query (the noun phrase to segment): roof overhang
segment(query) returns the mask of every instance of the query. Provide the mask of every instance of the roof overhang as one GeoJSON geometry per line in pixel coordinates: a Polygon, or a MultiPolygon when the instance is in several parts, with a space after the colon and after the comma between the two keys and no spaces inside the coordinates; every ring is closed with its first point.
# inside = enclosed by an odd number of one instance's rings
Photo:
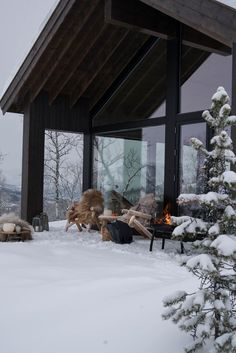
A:
{"type": "Polygon", "coordinates": [[[166,1],[160,0],[139,0],[142,2],[154,8],[184,24],[216,40],[229,47],[232,47],[232,43],[236,42],[236,9],[221,3],[214,0],[206,0],[202,1],[190,0],[170,0],[166,1]]]}
{"type": "Polygon", "coordinates": [[[90,101],[90,109],[92,110],[134,57],[153,36],[166,39],[175,36],[177,20],[183,23],[182,33],[185,44],[212,52],[229,53],[232,42],[236,36],[235,25],[236,27],[235,12],[212,0],[199,1],[202,5],[198,6],[196,1],[190,0],[161,1],[155,0],[128,0],[124,1],[114,0],[61,0],[57,6],[1,99],[0,103],[3,113],[8,112],[23,113],[27,104],[35,99],[41,91],[46,91],[49,96],[49,101],[51,105],[59,95],[65,95],[70,97],[71,107],[82,97],[88,97],[90,101]],[[212,9],[206,17],[204,4],[212,5],[212,9]],[[216,11],[224,14],[224,21],[219,20],[216,11]],[[226,29],[225,35],[222,33],[225,23],[226,29]],[[210,17],[210,23],[207,27],[207,21],[210,17]],[[215,34],[214,24],[218,28],[215,34]]]}

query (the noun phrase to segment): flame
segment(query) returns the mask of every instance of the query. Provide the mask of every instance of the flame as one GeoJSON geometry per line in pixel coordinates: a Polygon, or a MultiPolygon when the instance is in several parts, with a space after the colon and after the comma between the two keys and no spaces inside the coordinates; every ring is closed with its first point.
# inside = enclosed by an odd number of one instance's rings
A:
{"type": "Polygon", "coordinates": [[[167,204],[164,209],[162,213],[162,216],[158,218],[156,218],[155,223],[158,224],[164,224],[162,223],[170,225],[172,224],[171,217],[170,208],[170,204],[167,204]]]}

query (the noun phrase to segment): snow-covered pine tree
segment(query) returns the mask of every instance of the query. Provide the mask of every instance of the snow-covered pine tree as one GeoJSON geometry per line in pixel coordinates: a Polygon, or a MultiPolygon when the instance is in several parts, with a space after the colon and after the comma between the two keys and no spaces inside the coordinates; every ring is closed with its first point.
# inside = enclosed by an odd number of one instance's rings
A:
{"type": "Polygon", "coordinates": [[[172,319],[181,329],[190,333],[194,340],[192,344],[184,350],[188,353],[200,352],[206,343],[210,353],[236,353],[236,213],[235,209],[236,201],[232,199],[231,194],[236,188],[236,173],[227,169],[227,164],[236,162],[235,155],[232,150],[232,141],[227,132],[227,127],[236,123],[236,116],[230,116],[229,98],[223,87],[219,87],[217,92],[213,95],[211,109],[203,113],[203,117],[213,130],[215,136],[211,139],[212,151],[207,151],[200,140],[192,137],[192,143],[194,148],[201,151],[206,155],[205,170],[208,176],[207,193],[199,195],[193,194],[183,194],[178,197],[178,202],[185,205],[198,204],[202,217],[196,218],[187,216],[175,217],[174,220],[177,225],[172,236],[182,239],[187,236],[193,238],[200,234],[204,238],[194,243],[198,251],[197,255],[192,257],[185,263],[189,271],[200,279],[199,289],[192,293],[188,293],[184,291],[179,291],[164,299],[164,306],[168,308],[163,314],[163,319],[172,319]]]}

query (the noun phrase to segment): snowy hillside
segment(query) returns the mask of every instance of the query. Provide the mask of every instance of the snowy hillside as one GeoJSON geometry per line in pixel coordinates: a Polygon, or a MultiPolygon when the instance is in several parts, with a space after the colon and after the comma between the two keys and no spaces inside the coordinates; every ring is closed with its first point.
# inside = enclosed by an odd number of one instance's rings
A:
{"type": "Polygon", "coordinates": [[[199,283],[183,268],[178,265],[179,255],[179,242],[168,242],[166,251],[157,250],[161,248],[160,240],[154,242],[154,251],[149,253],[149,241],[139,238],[129,245],[120,245],[109,242],[102,242],[97,232],[79,234],[75,228],[70,228],[67,234],[64,231],[65,222],[51,223],[50,232],[35,233],[33,242],[23,243],[0,243],[0,267],[1,289],[0,294],[1,308],[0,323],[1,353],[151,353],[181,353],[185,345],[191,342],[191,339],[170,322],[162,321],[161,316],[163,309],[162,298],[177,289],[194,290],[199,283]]]}

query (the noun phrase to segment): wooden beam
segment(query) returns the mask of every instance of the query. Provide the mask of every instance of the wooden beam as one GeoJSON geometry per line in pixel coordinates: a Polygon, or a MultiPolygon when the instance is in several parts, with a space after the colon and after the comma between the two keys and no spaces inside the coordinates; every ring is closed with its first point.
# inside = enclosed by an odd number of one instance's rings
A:
{"type": "Polygon", "coordinates": [[[104,111],[101,114],[103,120],[108,122],[123,121],[123,122],[128,121],[144,119],[153,112],[156,107],[161,104],[166,96],[165,82],[166,78],[166,52],[164,51],[155,56],[156,50],[152,51],[153,56],[149,58],[148,55],[143,64],[141,64],[133,73],[129,79],[123,83],[106,106],[104,111]],[[155,105],[153,108],[153,102],[155,105]]]}
{"type": "MultiPolygon", "coordinates": [[[[171,38],[175,37],[176,19],[169,16],[137,0],[126,0],[125,2],[118,0],[106,0],[106,16],[105,18],[107,22],[145,33],[165,39],[171,38]]],[[[188,26],[183,26],[183,30],[182,33],[183,43],[201,49],[222,54],[229,53],[231,48],[188,26]]]]}
{"type": "Polygon", "coordinates": [[[124,1],[116,0],[106,0],[105,7],[105,18],[106,22],[111,23],[117,25],[123,26],[129,29],[139,31],[147,34],[157,36],[164,39],[168,39],[169,37],[173,37],[175,33],[175,21],[163,14],[144,4],[139,1],[135,0],[128,0],[124,1]]]}
{"type": "Polygon", "coordinates": [[[60,66],[60,70],[56,71],[59,73],[53,83],[49,88],[50,103],[52,103],[61,92],[66,85],[73,76],[75,72],[86,56],[98,39],[104,32],[107,28],[108,24],[104,24],[103,15],[103,10],[99,7],[90,17],[86,27],[83,27],[79,37],[77,39],[77,43],[72,51],[70,56],[64,57],[62,62],[60,66]]]}
{"type": "Polygon", "coordinates": [[[90,103],[93,110],[92,116],[96,115],[95,110],[97,113],[98,105],[102,106],[107,99],[113,89],[114,86],[117,86],[117,81],[123,81],[123,72],[127,67],[132,60],[137,56],[140,50],[145,46],[148,41],[148,37],[146,35],[138,33],[130,32],[127,37],[118,47],[111,58],[108,60],[107,64],[99,73],[95,81],[88,88],[85,92],[86,96],[90,96],[90,103]]]}
{"type": "Polygon", "coordinates": [[[188,26],[214,39],[231,48],[232,47],[232,43],[236,41],[236,10],[216,1],[210,0],[164,0],[140,0],[144,3],[188,26]]]}
{"type": "Polygon", "coordinates": [[[109,30],[106,36],[106,40],[104,42],[102,38],[102,43],[98,42],[85,58],[84,60],[87,64],[86,71],[79,70],[75,75],[77,79],[78,83],[75,85],[71,95],[71,105],[73,106],[83,94],[99,73],[101,69],[105,66],[107,62],[114,53],[117,48],[124,39],[127,38],[128,31],[121,28],[116,28],[113,30],[109,30]]]}
{"type": "Polygon", "coordinates": [[[227,46],[218,41],[217,41],[202,33],[186,25],[182,25],[182,43],[185,45],[199,49],[208,52],[223,55],[231,54],[231,50],[230,46],[227,46]]]}
{"type": "Polygon", "coordinates": [[[69,52],[72,51],[78,41],[79,35],[83,26],[87,26],[90,24],[88,22],[90,17],[94,10],[97,11],[97,5],[102,1],[98,0],[94,0],[90,5],[83,10],[81,4],[73,11],[72,18],[67,26],[67,33],[70,33],[70,35],[66,37],[66,41],[63,37],[57,39],[57,50],[52,50],[44,57],[40,66],[40,72],[37,72],[37,75],[35,75],[35,81],[31,84],[30,95],[30,100],[33,101],[39,93],[44,87],[48,80],[54,75],[56,70],[60,64],[64,59],[65,55],[69,52]],[[59,40],[63,45],[58,45],[59,40]]]}

